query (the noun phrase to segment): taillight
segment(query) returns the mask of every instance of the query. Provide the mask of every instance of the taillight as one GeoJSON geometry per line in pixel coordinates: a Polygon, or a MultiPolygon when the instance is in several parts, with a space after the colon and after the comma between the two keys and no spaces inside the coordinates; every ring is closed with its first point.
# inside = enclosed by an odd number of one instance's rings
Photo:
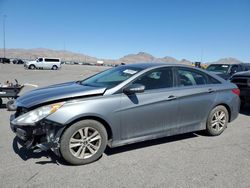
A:
{"type": "Polygon", "coordinates": [[[240,90],[237,88],[233,89],[232,88],[232,92],[237,95],[240,96],[240,90]]]}

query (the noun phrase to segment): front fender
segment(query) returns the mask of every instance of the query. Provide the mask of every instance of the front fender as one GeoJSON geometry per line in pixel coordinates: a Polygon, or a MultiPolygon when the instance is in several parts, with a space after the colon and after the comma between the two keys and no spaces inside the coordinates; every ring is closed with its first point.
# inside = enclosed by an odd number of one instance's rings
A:
{"type": "Polygon", "coordinates": [[[113,138],[119,138],[120,132],[120,118],[121,114],[118,109],[119,109],[120,105],[120,96],[118,95],[112,96],[104,96],[95,97],[87,99],[84,99],[66,104],[59,109],[57,111],[46,118],[47,119],[62,125],[62,126],[66,126],[70,124],[75,121],[82,119],[85,119],[89,117],[95,119],[100,119],[106,122],[109,126],[113,133],[113,138]]]}

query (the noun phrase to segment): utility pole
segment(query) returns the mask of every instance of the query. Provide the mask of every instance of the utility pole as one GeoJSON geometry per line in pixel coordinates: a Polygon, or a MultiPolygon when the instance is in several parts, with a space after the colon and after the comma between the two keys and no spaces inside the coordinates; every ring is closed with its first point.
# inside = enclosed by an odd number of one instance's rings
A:
{"type": "Polygon", "coordinates": [[[5,59],[5,20],[7,16],[5,15],[3,15],[3,45],[4,55],[3,53],[4,57],[5,59]]]}
{"type": "Polygon", "coordinates": [[[204,49],[202,47],[201,52],[201,60],[200,60],[202,64],[203,62],[203,57],[204,49]]]}

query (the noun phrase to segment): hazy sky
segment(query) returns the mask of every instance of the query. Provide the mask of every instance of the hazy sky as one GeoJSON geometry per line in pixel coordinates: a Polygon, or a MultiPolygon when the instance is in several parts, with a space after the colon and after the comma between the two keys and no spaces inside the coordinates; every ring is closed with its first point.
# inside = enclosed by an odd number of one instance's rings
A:
{"type": "Polygon", "coordinates": [[[47,48],[59,50],[65,49],[71,51],[78,52],[101,58],[118,58],[129,53],[137,53],[141,51],[147,52],[157,57],[171,56],[180,59],[184,58],[194,61],[200,60],[203,53],[203,61],[214,61],[220,58],[227,57],[234,57],[246,62],[250,62],[250,0],[99,0],[81,0],[77,1],[71,0],[0,0],[0,48],[3,48],[3,15],[7,14],[6,23],[6,48],[47,48]]]}

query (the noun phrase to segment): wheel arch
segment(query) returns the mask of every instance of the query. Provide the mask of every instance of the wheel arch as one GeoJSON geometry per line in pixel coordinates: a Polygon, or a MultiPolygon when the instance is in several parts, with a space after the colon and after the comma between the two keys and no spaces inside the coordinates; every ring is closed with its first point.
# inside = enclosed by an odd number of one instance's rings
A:
{"type": "Polygon", "coordinates": [[[28,64],[28,68],[30,68],[32,66],[34,66],[36,69],[36,65],[34,64],[30,64],[29,66],[28,64]]]}
{"type": "Polygon", "coordinates": [[[107,132],[108,137],[108,141],[109,140],[113,138],[113,133],[111,127],[107,121],[102,118],[101,118],[97,116],[82,116],[84,117],[80,117],[73,120],[68,123],[67,124],[64,128],[63,132],[72,125],[77,122],[84,120],[93,120],[97,121],[103,125],[107,132]]]}
{"type": "Polygon", "coordinates": [[[215,105],[212,109],[213,109],[218,106],[223,106],[227,109],[229,117],[228,123],[229,122],[231,122],[231,109],[229,105],[225,103],[219,103],[215,105]]]}

